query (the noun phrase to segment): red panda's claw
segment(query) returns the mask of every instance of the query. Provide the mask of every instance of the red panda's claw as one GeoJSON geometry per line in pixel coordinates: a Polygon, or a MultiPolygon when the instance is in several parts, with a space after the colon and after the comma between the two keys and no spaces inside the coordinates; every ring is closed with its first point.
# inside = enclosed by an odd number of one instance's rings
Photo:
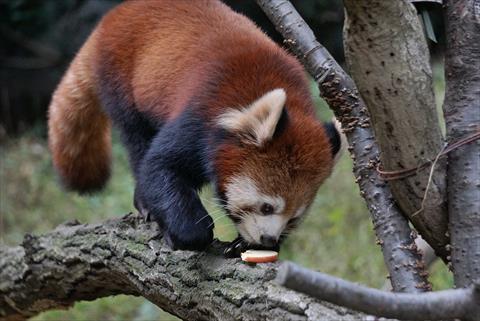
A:
{"type": "Polygon", "coordinates": [[[138,213],[144,218],[145,222],[150,222],[152,221],[151,216],[149,212],[149,211],[144,210],[146,211],[142,211],[138,213]]]}
{"type": "Polygon", "coordinates": [[[176,250],[176,248],[173,241],[172,240],[169,234],[170,233],[165,232],[163,238],[168,247],[169,247],[173,250],[176,250]]]}
{"type": "Polygon", "coordinates": [[[248,247],[248,243],[239,236],[238,237],[228,244],[226,248],[224,250],[224,256],[228,258],[235,258],[240,257],[240,254],[245,251],[248,247]]]}
{"type": "Polygon", "coordinates": [[[134,207],[137,209],[138,213],[141,217],[143,217],[145,222],[151,222],[152,220],[152,218],[149,211],[143,206],[143,202],[140,201],[138,196],[138,192],[139,191],[135,190],[134,197],[134,207]]]}

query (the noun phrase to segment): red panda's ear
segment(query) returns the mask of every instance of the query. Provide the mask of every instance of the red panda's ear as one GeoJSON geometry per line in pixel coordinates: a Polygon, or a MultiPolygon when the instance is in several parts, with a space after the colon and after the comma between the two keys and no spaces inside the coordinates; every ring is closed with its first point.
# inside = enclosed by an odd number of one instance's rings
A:
{"type": "Polygon", "coordinates": [[[282,89],[275,89],[263,95],[246,108],[240,109],[230,109],[218,117],[217,125],[237,135],[246,143],[252,144],[257,146],[261,146],[267,142],[272,138],[285,105],[286,97],[286,92],[282,89]]]}

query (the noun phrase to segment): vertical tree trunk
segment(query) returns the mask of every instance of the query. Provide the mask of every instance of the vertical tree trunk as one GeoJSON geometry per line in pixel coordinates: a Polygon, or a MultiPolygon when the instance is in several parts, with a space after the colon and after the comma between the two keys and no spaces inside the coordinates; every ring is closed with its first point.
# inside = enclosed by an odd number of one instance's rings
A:
{"type": "MultiPolygon", "coordinates": [[[[443,147],[443,140],[436,108],[432,82],[429,51],[415,8],[406,1],[364,0],[344,0],[346,15],[344,34],[345,54],[350,73],[355,81],[371,115],[371,121],[380,150],[380,157],[385,170],[390,171],[413,168],[426,162],[434,160],[443,147]]],[[[437,254],[445,258],[449,255],[445,248],[448,242],[446,235],[448,221],[446,205],[445,166],[446,162],[442,160],[437,163],[425,200],[423,212],[421,210],[429,175],[429,167],[417,172],[414,176],[389,182],[392,192],[398,204],[424,238],[435,250],[437,254]]]]}
{"type": "MultiPolygon", "coordinates": [[[[447,131],[447,138],[450,143],[470,135],[480,129],[480,0],[447,0],[445,8],[447,47],[445,62],[446,66],[446,91],[444,109],[447,131]]],[[[452,243],[452,260],[456,287],[464,287],[470,284],[475,280],[480,280],[480,140],[461,147],[449,154],[448,163],[448,196],[450,220],[450,231],[452,243]]]]}

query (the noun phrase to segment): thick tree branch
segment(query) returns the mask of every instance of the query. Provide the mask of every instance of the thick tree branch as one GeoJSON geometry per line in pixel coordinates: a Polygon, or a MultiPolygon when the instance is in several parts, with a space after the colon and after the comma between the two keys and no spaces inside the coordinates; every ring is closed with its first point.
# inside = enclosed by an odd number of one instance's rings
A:
{"type": "Polygon", "coordinates": [[[289,1],[283,0],[256,0],[263,10],[303,62],[306,68],[318,83],[321,95],[333,110],[340,121],[348,139],[350,151],[354,160],[354,172],[362,194],[366,201],[371,214],[378,240],[382,247],[385,262],[390,273],[393,289],[402,292],[416,292],[425,290],[429,287],[421,258],[417,251],[411,229],[395,203],[389,187],[379,176],[375,169],[378,163],[378,149],[370,124],[365,104],[359,95],[354,83],[322,45],[316,41],[314,34],[289,1]]]}
{"type": "MultiPolygon", "coordinates": [[[[444,109],[447,131],[447,141],[453,142],[472,134],[480,129],[480,2],[476,0],[447,0],[445,4],[445,12],[447,47],[445,61],[446,71],[446,89],[444,109]]],[[[452,249],[452,261],[456,287],[462,287],[469,286],[472,282],[480,280],[480,141],[477,140],[450,153],[448,159],[448,195],[452,249]]]]}
{"type": "MultiPolygon", "coordinates": [[[[444,143],[440,127],[435,101],[429,51],[420,20],[414,7],[406,1],[362,0],[345,0],[346,15],[344,31],[345,54],[350,74],[355,81],[371,115],[371,122],[381,152],[380,156],[385,171],[392,171],[413,168],[434,160],[443,147],[444,143]]],[[[446,235],[448,220],[446,201],[446,159],[436,162],[432,178],[429,182],[430,166],[416,172],[413,176],[391,181],[390,186],[397,203],[423,237],[444,260],[450,254],[445,248],[449,241],[446,235]]]]}
{"type": "Polygon", "coordinates": [[[276,280],[284,286],[320,299],[380,317],[394,318],[404,320],[442,320],[458,318],[469,318],[473,320],[480,320],[480,283],[468,288],[425,293],[392,293],[366,287],[321,273],[312,271],[301,267],[293,263],[287,262],[281,265],[276,280]]]}
{"type": "Polygon", "coordinates": [[[161,308],[186,320],[346,320],[359,319],[363,315],[327,303],[323,303],[282,287],[274,282],[278,264],[266,264],[250,266],[237,259],[224,259],[221,253],[223,245],[219,242],[210,248],[208,252],[171,251],[161,240],[161,236],[154,223],[145,223],[141,219],[130,214],[120,219],[115,219],[96,225],[81,225],[77,223],[62,226],[42,236],[27,235],[22,245],[17,247],[0,247],[0,320],[21,320],[49,309],[67,307],[80,300],[91,300],[109,295],[124,294],[143,296],[161,308]]]}

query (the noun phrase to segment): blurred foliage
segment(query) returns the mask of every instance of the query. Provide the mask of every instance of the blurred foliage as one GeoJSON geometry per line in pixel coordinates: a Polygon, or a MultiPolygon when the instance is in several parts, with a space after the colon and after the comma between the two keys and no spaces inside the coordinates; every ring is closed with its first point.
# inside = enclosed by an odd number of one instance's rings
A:
{"type": "Polygon", "coordinates": [[[434,86],[435,98],[436,106],[439,117],[440,127],[444,136],[446,133],[446,128],[445,121],[443,115],[443,106],[445,91],[445,79],[444,66],[443,61],[437,61],[432,64],[432,72],[434,81],[433,86],[434,86]]]}
{"type": "MultiPolygon", "coordinates": [[[[75,54],[99,19],[112,7],[122,1],[120,0],[0,0],[0,35],[2,42],[0,49],[0,140],[5,132],[12,134],[20,133],[37,123],[45,122],[45,116],[51,94],[58,83],[62,74],[75,54]]],[[[343,16],[343,8],[340,0],[303,0],[294,3],[316,33],[318,38],[334,55],[339,61],[343,60],[342,40],[341,35],[343,16]]],[[[254,1],[225,0],[233,9],[251,18],[275,40],[281,44],[282,38],[254,1]]]]}
{"type": "Polygon", "coordinates": [[[74,308],[67,310],[57,310],[43,313],[29,320],[31,321],[108,321],[126,320],[133,321],[151,321],[155,320],[162,321],[175,321],[179,319],[163,311],[145,299],[137,297],[122,295],[114,297],[110,297],[99,299],[92,303],[84,301],[76,303],[74,308]]]}
{"type": "Polygon", "coordinates": [[[2,42],[0,49],[0,140],[5,133],[14,134],[20,133],[35,124],[45,122],[45,116],[50,97],[71,59],[102,15],[120,1],[108,0],[0,0],[0,35],[2,42]]]}
{"type": "MultiPolygon", "coordinates": [[[[51,94],[68,64],[97,22],[109,9],[123,1],[115,0],[0,0],[0,35],[2,42],[0,49],[0,139],[5,131],[11,134],[20,133],[34,124],[45,121],[45,114],[51,94]]],[[[330,51],[337,61],[344,62],[342,32],[344,13],[342,0],[299,0],[292,2],[312,29],[320,42],[330,51]]],[[[254,1],[222,0],[235,10],[246,15],[254,21],[271,37],[281,45],[283,39],[254,1]]],[[[430,43],[435,52],[442,48],[444,42],[441,10],[439,6],[427,7],[431,17],[439,44],[430,43]]]]}

